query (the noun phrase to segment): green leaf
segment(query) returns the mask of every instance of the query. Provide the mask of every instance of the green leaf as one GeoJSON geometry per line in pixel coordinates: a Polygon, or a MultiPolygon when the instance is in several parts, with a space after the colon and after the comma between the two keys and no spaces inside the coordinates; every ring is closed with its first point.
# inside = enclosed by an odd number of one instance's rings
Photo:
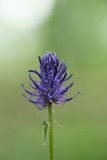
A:
{"type": "Polygon", "coordinates": [[[43,124],[43,128],[44,140],[44,146],[46,143],[46,139],[48,131],[49,126],[49,122],[45,122],[44,120],[43,124]]]}

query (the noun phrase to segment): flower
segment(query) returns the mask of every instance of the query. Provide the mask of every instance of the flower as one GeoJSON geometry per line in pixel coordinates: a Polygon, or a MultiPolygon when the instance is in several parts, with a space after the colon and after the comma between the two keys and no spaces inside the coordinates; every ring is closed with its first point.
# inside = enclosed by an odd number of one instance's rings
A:
{"type": "Polygon", "coordinates": [[[28,98],[23,94],[24,98],[25,96],[30,102],[35,104],[39,110],[41,110],[45,108],[52,103],[56,103],[57,104],[61,102],[65,102],[70,100],[77,96],[77,95],[81,93],[78,92],[75,96],[68,99],[66,99],[64,98],[69,89],[71,88],[74,83],[72,81],[69,86],[65,87],[62,86],[63,83],[71,78],[73,74],[72,74],[67,77],[67,71],[66,73],[67,68],[66,64],[65,64],[63,59],[61,62],[59,67],[59,60],[55,53],[53,52],[47,52],[42,58],[42,60],[39,56],[40,68],[40,73],[36,70],[29,70],[29,77],[33,84],[31,84],[31,86],[34,90],[34,92],[31,92],[26,89],[25,90],[23,83],[22,85],[25,91],[29,94],[30,94],[30,98],[28,98]],[[33,72],[37,74],[39,76],[40,80],[41,81],[35,81],[32,77],[30,73],[33,72]]]}

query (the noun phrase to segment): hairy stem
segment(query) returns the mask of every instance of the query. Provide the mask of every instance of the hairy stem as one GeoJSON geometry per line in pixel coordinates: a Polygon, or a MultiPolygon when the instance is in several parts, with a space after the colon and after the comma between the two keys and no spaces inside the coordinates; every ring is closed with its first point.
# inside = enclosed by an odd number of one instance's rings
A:
{"type": "Polygon", "coordinates": [[[53,160],[53,126],[52,113],[52,104],[48,106],[48,110],[49,120],[49,148],[50,156],[50,160],[53,160]]]}

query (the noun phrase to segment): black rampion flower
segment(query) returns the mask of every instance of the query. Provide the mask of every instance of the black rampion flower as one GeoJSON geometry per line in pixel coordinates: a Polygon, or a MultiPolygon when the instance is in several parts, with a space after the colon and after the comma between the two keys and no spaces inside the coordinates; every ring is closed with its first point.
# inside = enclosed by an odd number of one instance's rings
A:
{"type": "Polygon", "coordinates": [[[30,98],[28,98],[23,94],[30,102],[34,103],[37,107],[37,108],[41,110],[45,108],[52,103],[56,103],[57,104],[61,102],[65,102],[70,100],[77,96],[77,95],[81,93],[78,92],[75,96],[68,99],[66,99],[64,98],[69,89],[71,88],[74,83],[72,81],[70,85],[66,87],[62,87],[63,82],[64,82],[71,78],[72,76],[72,74],[66,78],[67,74],[66,69],[67,71],[67,67],[63,60],[62,59],[61,63],[59,67],[59,60],[55,53],[53,52],[47,52],[42,58],[42,60],[39,56],[40,68],[40,73],[36,70],[29,70],[29,72],[34,72],[35,73],[39,76],[40,80],[41,81],[37,81],[33,80],[33,79],[30,73],[29,73],[29,77],[33,84],[31,84],[31,86],[34,90],[34,92],[31,92],[24,88],[24,85],[22,84],[23,87],[26,92],[31,95],[30,98]]]}

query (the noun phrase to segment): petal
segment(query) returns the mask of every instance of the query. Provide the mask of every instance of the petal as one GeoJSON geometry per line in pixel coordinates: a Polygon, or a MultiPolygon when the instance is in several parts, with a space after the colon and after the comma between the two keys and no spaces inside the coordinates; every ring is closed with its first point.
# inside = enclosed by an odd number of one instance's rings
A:
{"type": "Polygon", "coordinates": [[[38,56],[40,64],[40,70],[44,69],[43,68],[43,63],[40,56],[38,56]]]}
{"type": "Polygon", "coordinates": [[[59,100],[63,102],[64,102],[72,100],[74,98],[80,94],[80,93],[79,91],[76,95],[68,99],[67,99],[59,100]]]}
{"type": "Polygon", "coordinates": [[[68,90],[69,89],[66,89],[60,92],[61,95],[65,94],[68,90]]]}
{"type": "Polygon", "coordinates": [[[28,98],[23,94],[22,96],[23,96],[30,101],[30,102],[35,104],[39,110],[42,110],[46,107],[44,106],[40,108],[39,108],[37,104],[39,102],[37,100],[33,101],[28,98]]]}
{"type": "Polygon", "coordinates": [[[68,87],[64,88],[67,89],[71,88],[74,83],[75,82],[71,82],[71,83],[68,87]]]}
{"type": "Polygon", "coordinates": [[[57,79],[60,79],[62,75],[66,70],[67,68],[66,64],[64,64],[62,69],[59,73],[57,77],[57,79]]]}
{"type": "Polygon", "coordinates": [[[54,70],[55,68],[54,75],[54,79],[56,77],[57,73],[57,67],[55,65],[54,70]]]}
{"type": "Polygon", "coordinates": [[[37,100],[33,101],[26,97],[24,93],[22,96],[23,96],[27,99],[32,103],[36,104],[37,102],[37,100]]]}
{"type": "Polygon", "coordinates": [[[64,63],[64,60],[62,60],[59,68],[58,73],[59,73],[64,63]]]}
{"type": "Polygon", "coordinates": [[[39,85],[37,85],[37,81],[33,80],[33,79],[30,73],[29,72],[29,77],[30,79],[37,88],[39,89],[39,85]]]}
{"type": "Polygon", "coordinates": [[[56,55],[53,51],[51,55],[54,62],[54,65],[56,65],[56,55]]]}
{"type": "Polygon", "coordinates": [[[39,55],[38,58],[41,66],[42,62],[41,57],[39,55]]]}
{"type": "Polygon", "coordinates": [[[70,88],[71,88],[74,83],[75,82],[71,82],[71,84],[67,87],[62,89],[62,91],[59,91],[59,95],[60,93],[61,95],[66,93],[69,89],[70,88]]]}
{"type": "Polygon", "coordinates": [[[39,96],[37,95],[33,92],[28,91],[24,86],[24,84],[22,84],[22,86],[27,93],[34,96],[39,96]]]}
{"type": "Polygon", "coordinates": [[[51,64],[51,55],[49,53],[48,60],[49,64],[51,64]]]}
{"type": "Polygon", "coordinates": [[[65,79],[67,75],[66,71],[63,77],[60,82],[63,82],[65,79]]]}
{"type": "Polygon", "coordinates": [[[59,60],[57,56],[56,57],[56,62],[57,68],[59,65],[59,60]]]}
{"type": "Polygon", "coordinates": [[[46,106],[42,106],[41,108],[37,106],[39,105],[35,104],[39,110],[42,110],[46,108],[46,106]]]}
{"type": "Polygon", "coordinates": [[[52,54],[55,58],[56,56],[55,52],[52,52],[52,54]]]}
{"type": "Polygon", "coordinates": [[[41,74],[36,70],[30,70],[27,72],[33,72],[36,73],[42,80],[41,74]]]}
{"type": "Polygon", "coordinates": [[[67,77],[64,81],[64,82],[71,78],[73,75],[72,73],[71,75],[67,77]]]}
{"type": "Polygon", "coordinates": [[[37,86],[36,88],[33,84],[30,83],[30,85],[33,89],[37,90],[37,86]]]}
{"type": "Polygon", "coordinates": [[[47,60],[49,52],[47,52],[42,58],[42,62],[45,64],[47,60]]]}

